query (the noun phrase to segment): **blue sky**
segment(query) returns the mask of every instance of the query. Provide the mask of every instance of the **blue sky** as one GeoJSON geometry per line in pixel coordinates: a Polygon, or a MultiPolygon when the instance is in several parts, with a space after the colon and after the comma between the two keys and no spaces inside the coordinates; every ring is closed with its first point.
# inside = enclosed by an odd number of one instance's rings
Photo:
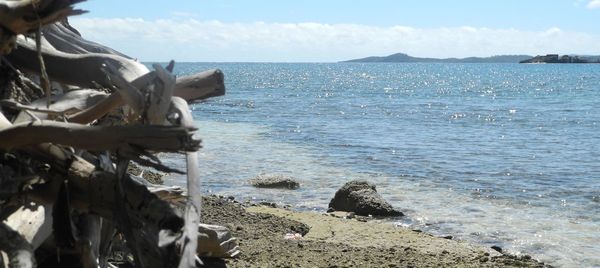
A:
{"type": "Polygon", "coordinates": [[[101,42],[143,60],[165,60],[172,58],[182,61],[336,61],[357,57],[405,52],[417,56],[450,57],[485,56],[503,54],[532,54],[553,53],[600,54],[600,0],[404,0],[372,0],[368,1],[316,0],[291,1],[279,0],[159,0],[153,1],[131,0],[90,0],[78,6],[91,12],[72,20],[85,37],[101,42]]]}

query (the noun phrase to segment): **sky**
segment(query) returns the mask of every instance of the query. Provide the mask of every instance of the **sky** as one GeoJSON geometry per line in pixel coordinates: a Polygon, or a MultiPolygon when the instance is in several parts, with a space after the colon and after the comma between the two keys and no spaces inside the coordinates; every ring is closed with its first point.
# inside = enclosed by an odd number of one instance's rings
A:
{"type": "Polygon", "coordinates": [[[301,0],[145,0],[89,0],[77,6],[90,12],[84,15],[71,18],[71,24],[81,32],[84,38],[104,44],[143,61],[165,61],[170,60],[200,62],[333,62],[376,55],[383,56],[400,52],[419,57],[458,57],[526,54],[531,55],[555,53],[562,54],[600,55],[600,0],[301,0]]]}

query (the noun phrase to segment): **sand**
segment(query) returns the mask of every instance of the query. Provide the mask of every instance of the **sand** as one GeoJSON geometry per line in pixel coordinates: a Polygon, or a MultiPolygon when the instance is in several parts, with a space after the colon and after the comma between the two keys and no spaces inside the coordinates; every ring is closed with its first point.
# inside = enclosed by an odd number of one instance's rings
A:
{"type": "Polygon", "coordinates": [[[209,267],[387,267],[549,267],[526,256],[519,257],[504,255],[493,250],[464,242],[438,237],[401,227],[396,227],[388,222],[369,220],[365,222],[365,218],[344,219],[342,214],[328,214],[313,212],[299,212],[265,206],[244,206],[229,198],[212,197],[205,197],[203,211],[203,222],[227,226],[238,240],[242,254],[236,258],[223,260],[208,260],[209,267]],[[298,240],[283,239],[287,233],[299,233],[304,236],[298,240]]]}

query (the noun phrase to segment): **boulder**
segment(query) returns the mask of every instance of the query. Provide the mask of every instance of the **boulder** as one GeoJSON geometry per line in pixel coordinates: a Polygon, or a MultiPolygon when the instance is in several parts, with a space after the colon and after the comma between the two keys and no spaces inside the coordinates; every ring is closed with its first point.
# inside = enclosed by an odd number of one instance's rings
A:
{"type": "Polygon", "coordinates": [[[279,175],[271,175],[273,176],[265,175],[260,175],[248,181],[253,186],[259,188],[267,188],[284,189],[288,189],[293,190],[299,188],[300,184],[293,178],[285,176],[279,175]]]}
{"type": "Polygon", "coordinates": [[[334,197],[329,204],[329,208],[338,211],[354,212],[358,215],[367,216],[367,215],[380,216],[403,216],[403,213],[395,209],[377,193],[376,186],[365,181],[350,181],[343,186],[336,192],[334,197]]]}

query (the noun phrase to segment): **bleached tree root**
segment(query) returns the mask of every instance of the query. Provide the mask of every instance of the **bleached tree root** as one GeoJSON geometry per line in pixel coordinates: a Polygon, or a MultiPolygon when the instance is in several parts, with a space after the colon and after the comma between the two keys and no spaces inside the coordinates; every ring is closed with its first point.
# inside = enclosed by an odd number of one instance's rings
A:
{"type": "MultiPolygon", "coordinates": [[[[240,253],[235,241],[225,227],[201,225],[199,219],[201,209],[199,168],[197,152],[201,142],[192,137],[195,126],[187,103],[225,94],[223,73],[216,69],[178,78],[171,74],[174,62],[165,68],[156,64],[152,72],[143,64],[110,48],[84,39],[66,21],[64,17],[82,13],[71,6],[82,0],[0,0],[0,64],[45,77],[46,71],[51,80],[69,86],[62,95],[52,96],[48,87],[44,87],[47,98],[28,103],[40,97],[0,100],[0,152],[3,157],[14,154],[25,158],[17,165],[29,165],[18,174],[11,169],[0,181],[0,220],[8,220],[0,224],[0,251],[6,253],[13,267],[35,267],[34,249],[57,251],[76,257],[82,267],[108,267],[107,256],[116,228],[122,233],[138,267],[195,267],[199,255],[208,256],[231,257],[240,253]],[[164,171],[179,172],[163,165],[154,152],[186,153],[188,180],[187,196],[182,195],[183,189],[143,183],[125,172],[129,160],[164,171]],[[37,45],[33,38],[15,37],[19,34],[30,34],[41,26],[58,21],[41,30],[44,36],[36,35],[37,45]],[[186,198],[185,210],[181,216],[168,202],[180,202],[186,198]],[[108,89],[109,93],[77,88],[108,89]],[[115,116],[121,121],[111,125],[115,116]],[[169,122],[175,126],[163,126],[169,122]]],[[[8,162],[0,158],[0,169],[8,162]]],[[[44,85],[50,84],[43,78],[44,85]]]]}
{"type": "Polygon", "coordinates": [[[35,259],[34,255],[33,248],[19,233],[8,226],[4,223],[0,222],[0,241],[3,241],[0,244],[0,251],[4,251],[7,255],[8,259],[8,266],[12,268],[30,268],[35,267],[35,259]]]}
{"type": "MultiPolygon", "coordinates": [[[[107,67],[118,70],[118,74],[126,81],[131,83],[141,76],[150,72],[146,66],[134,60],[113,54],[92,53],[82,54],[74,54],[62,52],[50,47],[43,47],[42,53],[47,66],[47,73],[51,80],[84,88],[110,87],[112,82],[103,70],[107,67]]],[[[181,97],[189,102],[225,95],[224,75],[220,70],[215,69],[181,77],[176,80],[173,95],[181,97]]],[[[39,74],[40,67],[39,62],[29,60],[37,54],[34,40],[19,38],[16,42],[20,45],[7,57],[13,65],[34,74],[39,74]]]]}

